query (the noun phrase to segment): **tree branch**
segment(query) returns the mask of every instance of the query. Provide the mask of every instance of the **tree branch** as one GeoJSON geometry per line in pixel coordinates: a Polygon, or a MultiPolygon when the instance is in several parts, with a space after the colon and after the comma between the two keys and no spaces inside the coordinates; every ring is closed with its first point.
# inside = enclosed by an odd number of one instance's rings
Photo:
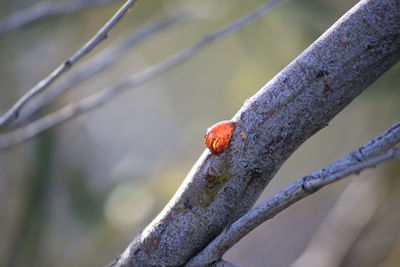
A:
{"type": "Polygon", "coordinates": [[[24,125],[29,122],[34,114],[52,101],[58,96],[79,83],[103,71],[126,53],[126,51],[134,47],[153,36],[187,17],[187,13],[181,13],[171,17],[159,21],[141,29],[130,36],[121,42],[119,42],[103,50],[91,59],[80,66],[68,76],[43,94],[38,95],[23,108],[20,112],[19,118],[12,123],[12,127],[24,125]]]}
{"type": "MultiPolygon", "coordinates": [[[[222,232],[224,228],[238,219],[250,209],[265,187],[289,156],[306,140],[323,127],[373,82],[400,59],[400,3],[396,0],[363,0],[341,18],[304,52],[267,84],[254,96],[248,100],[232,120],[236,123],[236,129],[227,150],[220,155],[213,155],[207,149],[194,166],[173,198],[164,209],[129,246],[113,266],[181,266],[201,251],[222,232]]],[[[310,190],[315,190],[319,186],[306,183],[310,190]]]]}
{"type": "Polygon", "coordinates": [[[137,0],[127,0],[125,3],[113,16],[92,38],[89,42],[88,42],[72,56],[68,59],[45,78],[32,88],[13,105],[4,115],[0,117],[0,128],[4,128],[6,126],[12,121],[18,118],[19,112],[24,105],[29,101],[36,95],[44,90],[50,85],[58,78],[69,69],[78,61],[85,55],[88,53],[96,46],[107,37],[108,32],[116,25],[129,9],[137,0]]]}
{"type": "Polygon", "coordinates": [[[40,2],[31,7],[25,9],[17,12],[11,15],[0,22],[0,35],[4,35],[6,33],[21,27],[23,27],[35,21],[56,16],[83,10],[95,7],[107,5],[121,0],[93,0],[89,1],[85,0],[78,0],[76,1],[65,1],[60,3],[48,2],[40,2]]]}
{"type": "Polygon", "coordinates": [[[328,267],[335,267],[340,266],[349,251],[354,245],[362,232],[367,231],[369,223],[371,222],[381,206],[385,204],[383,195],[388,195],[384,179],[377,179],[382,177],[357,177],[350,182],[338,198],[333,208],[325,215],[323,220],[313,234],[308,246],[304,251],[290,267],[317,267],[321,266],[328,267]]]}
{"type": "Polygon", "coordinates": [[[23,127],[0,136],[0,150],[7,148],[31,138],[43,131],[91,110],[100,107],[111,100],[118,95],[126,90],[134,87],[154,78],[192,57],[203,48],[209,44],[218,40],[231,33],[239,30],[262,16],[279,4],[285,2],[285,0],[275,0],[263,5],[256,10],[214,33],[208,35],[204,37],[198,42],[186,49],[158,64],[150,67],[132,76],[128,79],[111,88],[102,91],[85,98],[76,103],[70,104],[59,110],[23,127]]]}
{"type": "Polygon", "coordinates": [[[216,267],[239,267],[241,266],[228,262],[223,260],[219,260],[219,261],[209,266],[216,267]]]}
{"type": "Polygon", "coordinates": [[[269,199],[247,213],[238,220],[228,227],[219,235],[199,254],[189,261],[188,266],[204,266],[221,258],[224,253],[242,238],[258,226],[268,220],[272,218],[288,207],[300,200],[312,194],[321,188],[331,183],[338,181],[347,176],[375,166],[386,161],[400,158],[400,149],[386,150],[400,143],[400,123],[397,124],[364,146],[358,149],[332,164],[326,167],[303,177],[287,187],[269,199]]]}

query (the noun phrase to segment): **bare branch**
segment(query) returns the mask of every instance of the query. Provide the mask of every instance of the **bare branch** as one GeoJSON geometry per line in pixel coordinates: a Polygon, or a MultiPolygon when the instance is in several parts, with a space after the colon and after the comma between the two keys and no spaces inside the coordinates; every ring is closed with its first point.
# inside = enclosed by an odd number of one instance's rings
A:
{"type": "Polygon", "coordinates": [[[275,0],[263,5],[254,11],[220,30],[204,37],[198,42],[179,53],[156,65],[150,67],[132,76],[127,80],[111,88],[102,91],[98,93],[85,98],[77,103],[73,103],[26,126],[0,136],[0,150],[22,142],[30,138],[43,131],[91,110],[101,106],[122,92],[128,89],[139,85],[169,70],[193,56],[203,48],[209,44],[222,38],[228,34],[239,30],[259,18],[266,13],[279,4],[283,3],[286,0],[275,0]]]}
{"type": "Polygon", "coordinates": [[[2,35],[18,28],[23,27],[33,22],[43,19],[74,12],[83,10],[95,7],[107,5],[122,0],[92,0],[88,1],[82,0],[78,0],[76,1],[65,1],[60,3],[50,2],[40,2],[33,6],[17,12],[11,15],[0,22],[0,35],[2,35]]]}
{"type": "Polygon", "coordinates": [[[291,205],[304,198],[312,194],[321,188],[331,183],[338,181],[347,176],[361,171],[367,168],[374,167],[379,164],[386,161],[400,158],[400,149],[387,150],[400,142],[400,123],[398,123],[364,146],[346,156],[334,163],[324,168],[303,177],[266,201],[251,210],[235,222],[229,226],[219,235],[200,253],[188,262],[187,266],[204,266],[221,258],[224,253],[242,238],[259,225],[272,218],[291,205]]]}
{"type": "Polygon", "coordinates": [[[103,71],[122,56],[126,53],[126,51],[148,39],[187,17],[187,13],[181,13],[154,23],[134,33],[126,39],[111,46],[105,49],[73,71],[56,85],[44,93],[38,95],[27,104],[20,112],[19,118],[12,123],[13,127],[26,124],[37,111],[52,101],[67,90],[81,82],[103,71]]]}
{"type": "Polygon", "coordinates": [[[229,225],[244,215],[253,205],[265,187],[287,159],[302,143],[328,124],[330,120],[350,103],[373,82],[400,60],[400,10],[398,0],[362,0],[344,15],[316,41],[250,99],[246,101],[243,107],[231,120],[237,124],[228,148],[221,155],[215,155],[206,150],[195,164],[174,196],[160,213],[125,250],[114,266],[181,266],[201,251],[229,225]]]}
{"type": "Polygon", "coordinates": [[[50,85],[58,78],[75,64],[79,60],[88,53],[96,46],[107,37],[108,32],[116,25],[129,9],[137,0],[127,0],[125,3],[113,16],[92,38],[89,42],[88,42],[72,56],[68,59],[45,78],[32,88],[13,105],[4,115],[0,117],[0,128],[4,128],[6,126],[12,121],[18,118],[19,112],[22,107],[36,95],[46,89],[50,85]]]}
{"type": "Polygon", "coordinates": [[[360,235],[366,228],[384,201],[383,195],[387,195],[385,182],[377,177],[355,177],[338,198],[333,208],[324,217],[322,222],[314,232],[308,246],[299,258],[292,263],[291,267],[333,267],[340,266],[345,257],[360,235]]]}
{"type": "Polygon", "coordinates": [[[229,262],[222,260],[220,260],[212,265],[209,266],[213,267],[240,267],[240,266],[229,262]]]}

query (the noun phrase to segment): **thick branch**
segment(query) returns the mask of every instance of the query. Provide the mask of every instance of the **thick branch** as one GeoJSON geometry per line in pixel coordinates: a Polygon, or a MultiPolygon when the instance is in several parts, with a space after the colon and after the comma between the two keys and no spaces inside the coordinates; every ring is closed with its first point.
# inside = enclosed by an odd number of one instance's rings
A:
{"type": "Polygon", "coordinates": [[[54,82],[58,78],[69,69],[78,61],[84,56],[92,50],[96,46],[106,38],[108,33],[122,18],[129,9],[137,0],[127,0],[125,3],[113,16],[92,38],[89,42],[88,42],[72,56],[63,63],[52,72],[45,78],[32,88],[11,107],[4,115],[0,117],[0,128],[4,128],[6,126],[12,121],[18,118],[19,112],[22,107],[36,95],[44,90],[54,82]]]}
{"type": "Polygon", "coordinates": [[[99,6],[110,4],[121,0],[78,0],[76,1],[65,1],[61,3],[45,2],[40,2],[33,6],[26,9],[20,11],[6,18],[0,22],[0,36],[8,32],[27,25],[38,20],[52,17],[64,14],[83,10],[99,6]]]}
{"type": "Polygon", "coordinates": [[[218,156],[205,151],[186,178],[177,193],[152,223],[130,245],[114,265],[119,266],[181,266],[202,250],[227,226],[239,218],[249,210],[265,187],[288,157],[306,140],[319,130],[327,125],[329,121],[352,101],[368,86],[400,59],[400,3],[396,0],[364,0],[348,12],[305,51],[254,96],[246,102],[244,106],[233,118],[237,125],[229,147],[225,152],[218,156]]]}
{"type": "Polygon", "coordinates": [[[312,194],[321,188],[329,184],[337,181],[351,174],[358,173],[364,169],[376,166],[380,163],[400,157],[400,149],[386,150],[400,143],[400,122],[381,135],[376,138],[366,145],[351,153],[334,163],[322,169],[305,176],[287,187],[267,201],[259,205],[228,227],[216,238],[200,253],[189,262],[186,266],[204,266],[221,258],[224,253],[242,238],[262,223],[272,218],[283,210],[300,200],[312,194]]]}
{"type": "Polygon", "coordinates": [[[72,103],[59,110],[48,115],[32,123],[13,131],[0,136],[0,149],[4,149],[24,141],[34,136],[43,131],[91,110],[102,106],[124,91],[137,86],[167,71],[190,58],[206,46],[218,40],[231,33],[239,30],[268,12],[274,7],[286,0],[275,0],[263,5],[254,11],[229,25],[215,32],[204,37],[198,42],[186,49],[158,64],[150,67],[132,76],[128,79],[118,84],[113,87],[99,92],[83,99],[76,103],[72,103]]]}
{"type": "Polygon", "coordinates": [[[240,267],[240,266],[223,260],[221,260],[212,265],[209,266],[213,267],[240,267]]]}

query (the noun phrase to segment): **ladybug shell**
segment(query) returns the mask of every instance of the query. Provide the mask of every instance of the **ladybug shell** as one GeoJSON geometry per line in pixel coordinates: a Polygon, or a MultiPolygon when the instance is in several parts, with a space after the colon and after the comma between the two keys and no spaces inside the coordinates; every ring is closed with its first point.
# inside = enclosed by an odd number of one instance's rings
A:
{"type": "Polygon", "coordinates": [[[213,125],[211,128],[207,129],[204,140],[207,147],[214,155],[219,155],[225,151],[229,145],[231,138],[236,127],[236,123],[228,120],[224,120],[213,125]]]}

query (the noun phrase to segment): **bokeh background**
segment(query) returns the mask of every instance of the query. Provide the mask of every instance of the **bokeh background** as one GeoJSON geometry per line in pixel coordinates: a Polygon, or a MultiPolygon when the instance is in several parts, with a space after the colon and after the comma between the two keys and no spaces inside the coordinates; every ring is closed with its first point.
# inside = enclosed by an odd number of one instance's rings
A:
{"type": "MultiPolygon", "coordinates": [[[[299,54],[357,1],[292,0],[245,28],[210,45],[186,62],[158,77],[121,95],[103,107],[47,131],[29,141],[0,152],[0,266],[103,266],[113,260],[127,245],[157,214],[171,197],[204,148],[203,137],[206,128],[218,121],[231,118],[244,102],[299,54]]],[[[399,161],[385,164],[329,186],[291,207],[244,238],[225,255],[225,259],[248,267],[269,266],[378,266],[383,267],[400,266],[400,166],[399,161]]],[[[156,21],[184,10],[193,11],[193,17],[166,30],[130,50],[106,71],[80,84],[51,104],[44,112],[48,112],[124,80],[129,76],[164,59],[199,40],[204,35],[213,32],[259,6],[264,0],[233,1],[229,0],[145,0],[138,3],[111,32],[108,38],[82,61],[88,60],[103,49],[156,21]]],[[[24,93],[83,45],[112,15],[121,6],[122,1],[110,5],[42,20],[0,36],[0,109],[3,113],[24,93]]],[[[331,162],[360,146],[392,125],[400,118],[400,66],[396,65],[343,111],[324,129],[311,138],[294,153],[264,192],[259,201],[264,200],[298,178],[331,162]]],[[[0,19],[40,2],[35,0],[0,0],[0,19]]]]}

